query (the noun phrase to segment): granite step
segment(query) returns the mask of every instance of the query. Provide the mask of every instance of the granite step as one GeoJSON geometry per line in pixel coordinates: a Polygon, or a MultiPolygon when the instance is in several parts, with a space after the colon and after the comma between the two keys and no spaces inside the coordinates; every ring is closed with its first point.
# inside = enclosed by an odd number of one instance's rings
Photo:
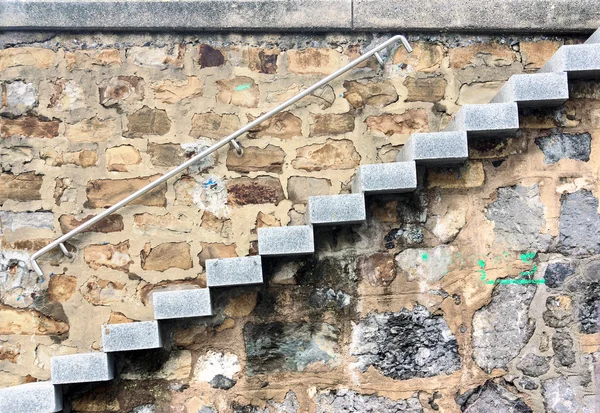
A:
{"type": "Polygon", "coordinates": [[[355,193],[351,194],[315,196],[308,197],[307,218],[307,224],[312,225],[352,224],[358,224],[366,221],[366,211],[364,194],[360,193],[355,193]]]}
{"type": "Polygon", "coordinates": [[[90,382],[108,381],[114,379],[114,361],[112,355],[102,352],[95,352],[91,353],[87,353],[59,356],[55,356],[51,358],[51,380],[53,384],[85,383],[90,382]]]}
{"type": "Polygon", "coordinates": [[[568,77],[566,73],[563,72],[559,73],[550,73],[518,74],[511,77],[492,100],[491,103],[501,103],[516,102],[519,107],[535,107],[554,106],[562,104],[569,98],[568,77]]]}
{"type": "Polygon", "coordinates": [[[417,185],[416,166],[415,162],[411,160],[404,162],[397,162],[361,165],[358,169],[352,185],[352,192],[357,193],[372,194],[379,193],[383,194],[388,193],[398,193],[414,191],[417,185]]]}
{"type": "Polygon", "coordinates": [[[208,288],[197,288],[197,289],[158,291],[152,294],[153,298],[154,316],[156,320],[212,316],[212,310],[210,293],[208,288]]]}
{"type": "Polygon", "coordinates": [[[519,119],[517,103],[514,102],[510,103],[469,104],[467,104],[461,107],[447,126],[445,131],[466,131],[469,138],[498,137],[512,136],[519,129],[519,119]]]}
{"type": "Polygon", "coordinates": [[[206,274],[208,287],[218,287],[242,285],[255,284],[259,284],[263,282],[262,264],[260,256],[251,256],[247,257],[226,258],[216,259],[210,259],[206,260],[206,274]]]}
{"type": "Polygon", "coordinates": [[[103,352],[113,352],[137,350],[158,348],[162,347],[162,338],[158,321],[144,321],[139,322],[116,324],[108,324],[102,326],[102,330],[103,352]]]}
{"type": "Polygon", "coordinates": [[[62,386],[55,385],[50,382],[34,382],[16,386],[0,389],[0,413],[52,413],[61,411],[63,406],[62,399],[62,386]]]}
{"type": "Polygon", "coordinates": [[[312,226],[307,225],[303,226],[288,226],[284,227],[258,228],[258,246],[259,254],[263,256],[301,255],[314,253],[314,235],[312,226]]]}
{"type": "Polygon", "coordinates": [[[398,154],[396,160],[400,162],[415,161],[419,164],[432,165],[445,165],[464,162],[468,157],[468,146],[467,133],[464,131],[455,131],[451,132],[417,133],[411,135],[406,143],[398,154]]]}
{"type": "Polygon", "coordinates": [[[554,54],[540,70],[539,73],[560,72],[567,72],[569,79],[584,78],[595,78],[600,76],[600,43],[589,43],[577,45],[567,45],[560,47],[558,51],[554,54]]]}

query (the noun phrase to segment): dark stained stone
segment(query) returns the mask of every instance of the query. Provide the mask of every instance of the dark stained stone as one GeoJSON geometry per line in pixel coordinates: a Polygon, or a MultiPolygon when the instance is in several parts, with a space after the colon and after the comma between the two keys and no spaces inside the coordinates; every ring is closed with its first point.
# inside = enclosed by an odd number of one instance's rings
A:
{"type": "Polygon", "coordinates": [[[211,386],[212,387],[217,389],[228,390],[235,386],[236,382],[236,380],[230,379],[227,377],[220,374],[219,374],[215,376],[214,376],[212,380],[209,382],[211,386]]]}
{"type": "Polygon", "coordinates": [[[123,133],[126,138],[141,138],[147,135],[159,135],[161,136],[167,134],[171,128],[171,122],[167,115],[165,110],[153,109],[146,106],[136,112],[127,116],[128,122],[128,129],[123,133]]]}
{"type": "Polygon", "coordinates": [[[562,286],[566,278],[572,276],[575,272],[576,268],[574,263],[570,262],[555,262],[548,265],[544,274],[545,285],[550,288],[558,288],[562,286]]]}
{"type": "Polygon", "coordinates": [[[562,366],[569,367],[573,365],[576,361],[576,357],[575,353],[573,349],[573,339],[570,335],[567,330],[560,330],[556,331],[552,338],[552,348],[556,357],[555,362],[555,366],[562,366]]]}
{"type": "Polygon", "coordinates": [[[489,381],[484,384],[457,397],[457,402],[461,407],[461,411],[467,413],[489,413],[493,412],[512,413],[532,413],[532,410],[522,399],[505,388],[489,381]]]}
{"type": "Polygon", "coordinates": [[[559,232],[558,249],[561,253],[576,255],[583,255],[596,254],[600,253],[600,215],[598,215],[598,201],[590,191],[582,189],[579,191],[561,196],[561,210],[559,220],[559,232]]]}
{"type": "Polygon", "coordinates": [[[278,178],[267,176],[261,176],[254,178],[238,178],[227,181],[228,200],[231,204],[236,205],[261,204],[279,204],[285,197],[281,183],[278,178]]]}
{"type": "Polygon", "coordinates": [[[389,412],[404,413],[422,413],[423,409],[421,404],[416,396],[406,399],[392,400],[385,397],[380,397],[373,395],[365,395],[357,393],[351,390],[340,389],[336,391],[331,391],[319,393],[316,398],[316,413],[346,412],[367,413],[385,413],[389,412]]]}
{"type": "Polygon", "coordinates": [[[591,149],[591,136],[589,133],[571,134],[557,132],[548,136],[538,138],[534,141],[544,154],[544,163],[549,164],[553,164],[564,158],[578,160],[588,162],[591,149]]]}
{"type": "Polygon", "coordinates": [[[198,45],[198,57],[197,61],[200,67],[201,68],[222,66],[225,60],[222,52],[221,51],[210,46],[205,44],[198,45]]]}
{"type": "Polygon", "coordinates": [[[523,372],[526,376],[536,377],[540,376],[546,373],[549,369],[550,357],[539,356],[535,354],[529,353],[523,357],[517,366],[517,369],[523,372]]]}

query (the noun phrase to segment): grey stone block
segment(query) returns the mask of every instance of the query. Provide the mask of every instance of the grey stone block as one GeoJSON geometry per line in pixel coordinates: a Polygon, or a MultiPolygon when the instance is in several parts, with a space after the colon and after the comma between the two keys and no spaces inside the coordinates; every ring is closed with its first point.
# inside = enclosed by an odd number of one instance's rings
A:
{"type": "Polygon", "coordinates": [[[203,288],[199,289],[177,290],[153,292],[154,317],[158,320],[167,319],[212,316],[212,310],[210,292],[208,288],[203,288]]]}
{"type": "Polygon", "coordinates": [[[314,253],[314,234],[311,226],[285,226],[287,227],[258,228],[258,244],[259,254],[266,256],[293,255],[311,254],[314,253]]]}
{"type": "Polygon", "coordinates": [[[518,105],[514,103],[468,104],[461,107],[447,126],[445,131],[466,131],[469,137],[497,137],[510,136],[516,132],[519,127],[518,105]]]}
{"type": "Polygon", "coordinates": [[[451,132],[419,133],[412,134],[404,146],[398,154],[396,160],[400,162],[409,161],[415,161],[420,164],[444,165],[463,162],[468,158],[468,146],[467,133],[464,131],[455,131],[451,132]]]}
{"type": "Polygon", "coordinates": [[[62,411],[62,387],[54,385],[50,382],[35,382],[16,386],[0,389],[0,413],[50,413],[62,411]]]}
{"type": "Polygon", "coordinates": [[[6,0],[0,3],[0,28],[54,29],[67,30],[94,29],[128,30],[169,29],[220,30],[260,30],[277,29],[281,30],[336,29],[352,29],[351,0],[296,0],[292,1],[270,0],[233,0],[123,1],[90,1],[86,0],[54,1],[20,1],[6,0]]]}
{"type": "Polygon", "coordinates": [[[162,339],[159,325],[157,321],[145,321],[143,322],[138,322],[118,324],[108,324],[102,326],[102,330],[103,352],[112,352],[136,350],[158,348],[162,347],[162,339]]]}
{"type": "Polygon", "coordinates": [[[399,162],[375,164],[361,165],[358,170],[352,185],[352,192],[369,194],[374,193],[399,193],[413,191],[417,185],[416,166],[414,161],[409,161],[405,162],[399,162]]]}
{"type": "Polygon", "coordinates": [[[360,193],[352,194],[313,196],[309,197],[307,211],[307,223],[314,225],[339,224],[354,224],[361,223],[366,221],[366,212],[364,195],[360,193]]]}
{"type": "Polygon", "coordinates": [[[51,357],[51,379],[53,384],[83,383],[90,382],[106,381],[114,379],[114,362],[111,354],[100,352],[89,353],[60,356],[51,357]]]}
{"type": "Polygon", "coordinates": [[[216,287],[263,283],[262,265],[260,256],[245,257],[214,259],[206,260],[207,287],[216,287]]]}
{"type": "Polygon", "coordinates": [[[600,26],[600,17],[597,0],[522,0],[518,1],[496,0],[488,0],[484,2],[477,0],[454,1],[442,0],[354,0],[353,5],[354,29],[361,31],[367,30],[418,31],[463,31],[478,32],[499,31],[515,33],[520,32],[581,32],[593,30],[600,26]]]}
{"type": "Polygon", "coordinates": [[[600,43],[600,29],[597,29],[588,39],[585,43],[586,44],[600,43]]]}
{"type": "Polygon", "coordinates": [[[556,72],[567,72],[570,78],[592,78],[600,75],[600,43],[589,43],[591,44],[570,45],[562,46],[548,61],[540,70],[541,73],[556,72]]]}
{"type": "Polygon", "coordinates": [[[491,103],[499,103],[516,102],[519,107],[535,107],[559,105],[565,102],[569,97],[567,73],[561,72],[559,73],[548,73],[520,74],[514,75],[509,79],[496,96],[492,99],[491,103]]]}

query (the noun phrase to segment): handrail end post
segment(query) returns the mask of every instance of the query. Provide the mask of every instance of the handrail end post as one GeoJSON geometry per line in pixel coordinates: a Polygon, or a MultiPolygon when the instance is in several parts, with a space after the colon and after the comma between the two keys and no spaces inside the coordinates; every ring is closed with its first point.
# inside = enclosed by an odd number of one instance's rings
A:
{"type": "Polygon", "coordinates": [[[44,275],[43,272],[37,263],[35,258],[32,257],[30,260],[31,265],[34,270],[39,276],[43,276],[44,275]]]}

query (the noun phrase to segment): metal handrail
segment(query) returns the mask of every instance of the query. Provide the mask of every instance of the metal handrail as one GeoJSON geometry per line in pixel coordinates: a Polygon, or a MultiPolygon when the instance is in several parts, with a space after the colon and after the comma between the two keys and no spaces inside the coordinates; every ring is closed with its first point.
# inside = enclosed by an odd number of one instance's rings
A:
{"type": "Polygon", "coordinates": [[[67,257],[73,257],[63,243],[85,230],[166,181],[225,145],[232,142],[239,154],[239,145],[235,139],[293,104],[369,58],[374,55],[381,64],[383,61],[377,52],[400,40],[408,53],[412,52],[412,48],[405,37],[401,35],[396,35],[321,80],[248,124],[237,131],[211,146],[142,188],[125,198],[106,210],[67,233],[33,254],[30,259],[31,265],[38,275],[43,276],[43,272],[35,260],[58,246],[67,257]]]}

